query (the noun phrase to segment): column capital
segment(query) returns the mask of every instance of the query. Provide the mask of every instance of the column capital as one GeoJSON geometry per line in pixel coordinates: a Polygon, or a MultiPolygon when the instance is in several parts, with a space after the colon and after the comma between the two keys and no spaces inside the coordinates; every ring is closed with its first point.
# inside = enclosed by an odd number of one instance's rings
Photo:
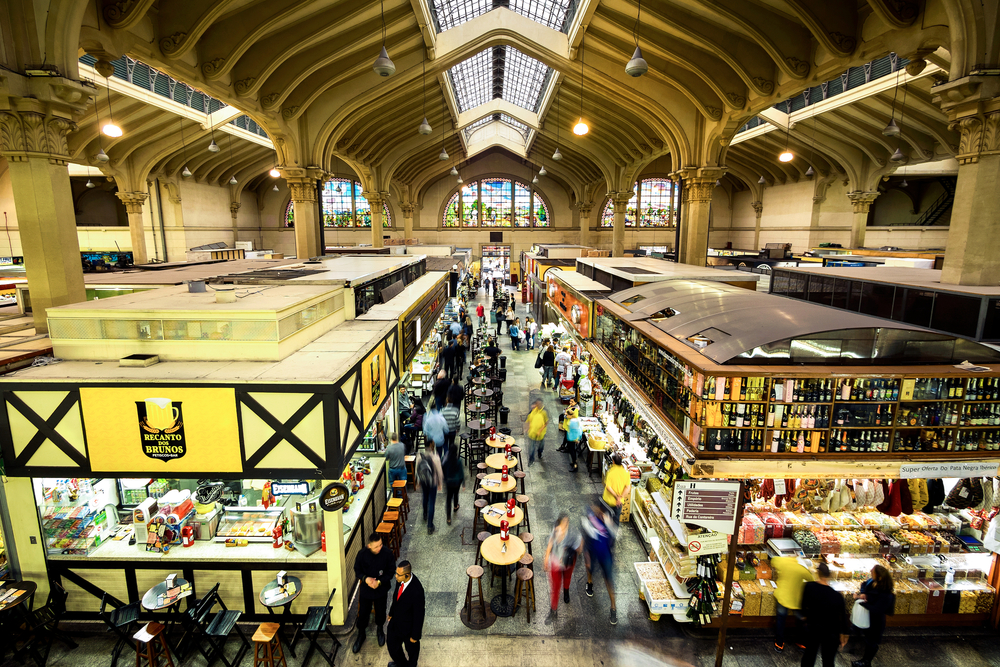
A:
{"type": "Polygon", "coordinates": [[[612,203],[614,211],[624,213],[627,209],[627,205],[634,195],[634,191],[628,190],[630,191],[612,192],[609,193],[609,197],[612,203]]]}
{"type": "Polygon", "coordinates": [[[89,98],[94,92],[92,86],[60,77],[48,79],[40,77],[26,77],[13,72],[5,72],[0,81],[0,152],[9,159],[19,161],[32,157],[46,157],[55,163],[65,164],[70,156],[66,137],[77,129],[76,119],[82,115],[88,106],[89,98]]]}
{"type": "Polygon", "coordinates": [[[115,194],[124,204],[128,214],[141,214],[145,202],[149,195],[144,192],[122,192],[120,191],[115,194]]]}
{"type": "Polygon", "coordinates": [[[316,201],[316,179],[309,177],[286,177],[286,182],[289,187],[291,195],[291,200],[297,202],[312,202],[316,201]]]}
{"type": "Polygon", "coordinates": [[[762,201],[754,201],[750,203],[752,207],[755,212],[757,218],[761,218],[763,207],[762,201]]]}
{"type": "Polygon", "coordinates": [[[401,213],[403,213],[404,217],[412,217],[417,208],[416,204],[408,202],[404,202],[400,204],[401,213]]]}
{"type": "Polygon", "coordinates": [[[856,191],[846,194],[853,204],[853,213],[868,213],[873,202],[878,197],[880,193],[876,191],[856,191]]]}
{"type": "Polygon", "coordinates": [[[717,178],[714,176],[695,176],[684,179],[682,197],[684,202],[711,202],[716,184],[717,178]]]}
{"type": "Polygon", "coordinates": [[[977,162],[982,155],[990,155],[1000,153],[1000,110],[994,110],[988,112],[962,117],[952,121],[949,125],[949,129],[960,132],[960,141],[956,157],[961,165],[977,162]]]}
{"type": "Polygon", "coordinates": [[[594,206],[593,202],[578,202],[577,207],[578,213],[582,216],[589,216],[594,206]]]}
{"type": "Polygon", "coordinates": [[[376,202],[380,205],[384,203],[389,197],[389,192],[385,191],[363,191],[362,196],[371,204],[373,208],[376,206],[376,202]]]}
{"type": "Polygon", "coordinates": [[[236,220],[238,212],[241,207],[241,202],[231,202],[229,208],[230,208],[231,216],[236,220]]]}

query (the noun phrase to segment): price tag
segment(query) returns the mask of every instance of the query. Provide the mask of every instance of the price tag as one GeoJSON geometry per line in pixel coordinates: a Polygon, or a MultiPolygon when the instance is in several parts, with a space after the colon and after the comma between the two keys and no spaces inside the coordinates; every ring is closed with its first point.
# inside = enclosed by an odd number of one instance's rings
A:
{"type": "Polygon", "coordinates": [[[785,479],[776,479],[774,480],[775,495],[785,495],[786,491],[785,479]]]}

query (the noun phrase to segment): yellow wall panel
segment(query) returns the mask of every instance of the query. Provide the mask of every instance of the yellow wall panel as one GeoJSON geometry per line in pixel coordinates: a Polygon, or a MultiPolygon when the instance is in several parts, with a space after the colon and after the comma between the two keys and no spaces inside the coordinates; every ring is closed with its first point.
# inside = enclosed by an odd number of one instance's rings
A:
{"type": "MultiPolygon", "coordinates": [[[[101,589],[125,603],[129,602],[124,570],[99,569],[79,569],[73,568],[72,571],[88,582],[101,589]]],[[[67,578],[63,577],[61,582],[69,595],[67,602],[67,610],[78,612],[95,612],[100,610],[101,600],[90,593],[79,587],[67,578]]],[[[109,605],[109,610],[114,608],[109,605]]]]}

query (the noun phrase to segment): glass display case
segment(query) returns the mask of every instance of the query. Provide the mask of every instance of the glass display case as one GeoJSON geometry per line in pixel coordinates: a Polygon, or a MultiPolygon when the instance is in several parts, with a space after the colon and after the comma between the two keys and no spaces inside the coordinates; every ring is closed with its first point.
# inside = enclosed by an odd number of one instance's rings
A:
{"type": "Polygon", "coordinates": [[[252,542],[273,542],[272,531],[281,521],[284,509],[279,507],[269,509],[240,507],[227,507],[224,512],[219,524],[215,538],[215,542],[225,542],[230,539],[245,540],[252,542]]]}
{"type": "Polygon", "coordinates": [[[113,480],[78,478],[59,479],[35,479],[37,490],[36,497],[40,499],[39,511],[43,536],[48,554],[88,555],[101,544],[113,535],[118,524],[118,517],[115,508],[117,502],[113,480]]]}

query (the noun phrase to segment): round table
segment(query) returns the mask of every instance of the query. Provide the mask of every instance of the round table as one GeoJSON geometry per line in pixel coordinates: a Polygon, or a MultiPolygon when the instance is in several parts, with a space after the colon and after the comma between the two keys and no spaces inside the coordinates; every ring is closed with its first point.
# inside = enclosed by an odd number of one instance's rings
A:
{"type": "Polygon", "coordinates": [[[490,381],[489,379],[482,377],[477,377],[473,378],[472,383],[476,385],[484,385],[489,383],[490,381]]]}
{"type": "Polygon", "coordinates": [[[507,520],[511,529],[523,521],[524,515],[522,508],[516,505],[514,509],[514,517],[509,517],[506,515],[507,507],[505,503],[496,503],[486,507],[481,511],[481,515],[486,522],[491,525],[499,528],[501,520],[507,520]],[[503,516],[497,516],[494,512],[490,512],[491,509],[501,512],[503,516]]]}
{"type": "Polygon", "coordinates": [[[508,476],[508,480],[505,482],[502,481],[502,473],[492,473],[485,476],[480,486],[491,493],[506,493],[514,491],[516,487],[516,479],[511,475],[508,476]],[[494,480],[500,483],[497,485],[486,485],[486,480],[494,480]]]}
{"type": "Polygon", "coordinates": [[[511,436],[499,433],[494,436],[486,438],[484,443],[493,448],[504,449],[508,443],[513,446],[515,443],[515,439],[511,436]]]}
{"type": "Polygon", "coordinates": [[[486,404],[477,405],[473,403],[467,403],[466,408],[465,407],[467,413],[475,413],[473,414],[485,413],[491,410],[490,406],[486,404]]]}
{"type": "MultiPolygon", "coordinates": [[[[32,598],[37,588],[37,583],[30,581],[20,581],[22,582],[7,581],[0,589],[0,594],[4,594],[10,591],[24,591],[11,600],[10,596],[0,603],[0,611],[9,611],[18,607],[32,598]]],[[[30,609],[30,606],[23,609],[27,610],[30,609]]]]}
{"type": "MultiPolygon", "coordinates": [[[[496,534],[491,536],[484,541],[481,548],[481,552],[483,559],[492,564],[505,567],[518,562],[525,552],[525,544],[516,536],[510,535],[506,543],[496,534]],[[505,544],[506,550],[502,551],[505,544]]],[[[502,585],[501,594],[493,598],[490,604],[492,611],[498,616],[512,617],[514,606],[514,597],[507,594],[507,575],[505,571],[501,577],[502,585]]]]}
{"type": "Polygon", "coordinates": [[[493,422],[489,419],[485,419],[482,424],[477,420],[471,420],[468,425],[470,429],[475,432],[488,432],[493,426],[493,422]]]}
{"type": "Polygon", "coordinates": [[[511,470],[516,466],[518,462],[516,458],[507,459],[504,452],[500,452],[489,455],[485,460],[485,464],[492,469],[501,470],[504,465],[507,465],[509,471],[511,470]]]}
{"type": "Polygon", "coordinates": [[[488,398],[494,395],[494,390],[486,388],[481,389],[477,389],[472,392],[473,395],[480,398],[488,398]]]}
{"type": "Polygon", "coordinates": [[[174,581],[174,587],[182,589],[177,596],[169,600],[161,599],[161,596],[165,596],[167,591],[167,585],[165,581],[154,586],[143,595],[141,602],[142,607],[150,611],[156,611],[173,607],[179,600],[192,594],[193,590],[188,581],[182,578],[178,577],[174,581]]]}
{"type": "MultiPolygon", "coordinates": [[[[276,578],[264,586],[259,595],[259,602],[267,608],[268,613],[273,615],[278,608],[283,608],[282,617],[290,613],[291,603],[302,593],[302,583],[298,577],[286,575],[285,579],[286,585],[295,583],[295,593],[274,599],[270,602],[265,602],[265,594],[280,588],[276,578]]],[[[301,626],[295,623],[295,631],[290,639],[284,636],[284,630],[291,622],[283,619],[278,631],[282,641],[293,657],[296,657],[294,651],[294,645],[301,626]]]]}

